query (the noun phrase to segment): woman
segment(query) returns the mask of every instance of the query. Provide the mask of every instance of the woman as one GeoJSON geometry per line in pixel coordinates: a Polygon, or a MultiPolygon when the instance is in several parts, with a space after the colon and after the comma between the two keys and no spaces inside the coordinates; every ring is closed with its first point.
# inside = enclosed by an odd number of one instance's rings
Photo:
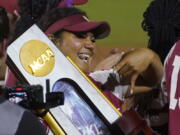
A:
{"type": "MultiPolygon", "coordinates": [[[[61,51],[65,56],[69,56],[81,69],[84,72],[88,74],[90,71],[90,65],[96,60],[95,53],[96,48],[95,41],[97,39],[104,38],[108,36],[110,32],[110,26],[105,22],[93,22],[88,20],[85,13],[75,8],[56,8],[58,9],[53,9],[42,15],[40,11],[38,15],[32,15],[36,17],[32,17],[31,18],[31,14],[25,16],[25,18],[22,17],[18,24],[22,23],[26,25],[26,22],[33,24],[33,23],[37,22],[37,24],[49,37],[61,51]],[[36,18],[39,16],[40,19],[36,18]]],[[[129,85],[130,83],[130,78],[133,74],[134,77],[132,82],[134,82],[141,72],[145,71],[147,67],[151,72],[151,67],[158,65],[152,61],[157,57],[152,51],[144,49],[139,50],[135,50],[123,56],[121,65],[120,63],[116,65],[116,70],[121,73],[120,69],[121,70],[126,64],[127,68],[123,73],[126,73],[128,68],[130,71],[130,73],[124,74],[124,78],[127,78],[129,85]],[[147,58],[145,63],[141,63],[139,59],[133,64],[133,60],[128,61],[125,57],[133,57],[138,55],[141,51],[143,58],[147,58]],[[139,61],[140,65],[135,67],[136,63],[137,65],[139,61]],[[144,52],[149,55],[144,55],[142,52],[144,52]],[[132,63],[131,67],[128,63],[132,63]]],[[[110,91],[106,90],[107,91],[102,91],[112,102],[120,111],[125,111],[126,109],[122,110],[122,101],[115,95],[110,91]]],[[[27,27],[23,25],[18,25],[16,35],[20,35],[24,31],[25,31],[27,27]]],[[[161,72],[155,72],[156,77],[157,81],[161,76],[161,72]]],[[[144,78],[147,75],[143,74],[144,78]]],[[[116,62],[119,62],[119,58],[116,62]]],[[[115,65],[111,65],[111,69],[112,67],[115,65]]],[[[134,85],[132,88],[133,89],[134,85]]]]}
{"type": "MultiPolygon", "coordinates": [[[[39,8],[33,12],[33,17],[30,11],[25,14],[18,23],[16,31],[16,37],[21,34],[35,22],[50,38],[65,55],[70,57],[85,73],[89,73],[91,64],[97,59],[96,54],[95,55],[96,49],[95,40],[97,39],[104,38],[109,35],[110,31],[109,25],[105,22],[92,22],[88,20],[85,13],[75,8],[61,8],[53,9],[44,14],[44,11],[40,12],[39,8]],[[28,22],[30,25],[27,26],[28,22]]],[[[132,90],[136,80],[140,73],[144,71],[148,67],[149,71],[148,75],[143,74],[144,78],[147,78],[147,76],[152,75],[151,62],[153,66],[158,65],[151,59],[158,58],[153,52],[147,49],[141,49],[130,52],[123,56],[122,63],[117,64],[117,69],[122,75],[122,71],[125,79],[126,77],[127,82],[132,84],[132,90]],[[128,61],[126,57],[132,57],[137,56],[142,53],[141,58],[147,58],[146,63],[142,63],[140,59],[134,59],[137,61],[133,63],[133,60],[128,61]],[[147,52],[145,53],[149,55],[144,55],[142,52],[147,52]],[[133,78],[131,78],[133,73],[133,78]],[[125,67],[122,65],[126,65],[125,67]],[[122,70],[120,69],[125,68],[122,70]]],[[[158,72],[152,71],[156,76],[153,82],[146,79],[149,84],[147,86],[154,86],[161,76],[163,72],[158,72]]],[[[117,98],[113,95],[107,95],[110,99],[115,99],[115,106],[121,110],[121,106],[122,102],[117,98]]],[[[111,59],[110,61],[113,61],[113,63],[117,62],[120,60],[115,61],[111,59]]],[[[160,69],[163,66],[159,65],[160,69]]],[[[115,64],[110,66],[112,68],[115,64]]],[[[100,67],[103,68],[104,64],[100,67]]],[[[142,87],[145,88],[147,91],[147,87],[142,87]]],[[[106,93],[112,93],[107,91],[106,93]]]]}
{"type": "MultiPolygon", "coordinates": [[[[106,37],[110,31],[109,25],[105,22],[92,22],[88,20],[85,13],[78,9],[74,8],[66,8],[62,9],[54,9],[43,16],[37,23],[40,28],[44,31],[55,44],[59,49],[65,56],[69,56],[80,68],[83,72],[88,73],[90,72],[90,67],[92,63],[95,59],[94,57],[96,48],[95,41],[97,39],[106,37]]],[[[103,134],[107,135],[111,134],[106,126],[98,116],[94,113],[90,107],[88,107],[86,102],[84,102],[83,98],[79,96],[72,84],[67,82],[62,81],[58,81],[53,87],[53,91],[60,91],[64,92],[65,98],[66,99],[64,104],[61,108],[68,117],[77,128],[81,134],[92,134],[94,135],[99,134],[103,134]]]]}
{"type": "Polygon", "coordinates": [[[180,43],[179,44],[180,34],[180,2],[177,0],[153,0],[150,4],[149,6],[144,13],[144,19],[142,25],[144,30],[148,32],[149,38],[149,47],[155,51],[160,55],[162,63],[163,61],[164,63],[164,78],[162,83],[163,85],[163,89],[166,96],[167,94],[167,100],[169,104],[169,135],[175,135],[180,134],[180,131],[178,127],[180,119],[179,118],[180,110],[179,112],[179,107],[177,107],[179,95],[180,88],[179,85],[180,84],[179,79],[180,74],[179,71],[179,63],[180,63],[179,59],[180,53],[179,49],[180,43]]]}
{"type": "Polygon", "coordinates": [[[162,62],[164,63],[164,61],[167,55],[171,48],[178,39],[179,39],[180,35],[179,26],[180,28],[180,21],[179,12],[180,8],[179,1],[177,0],[153,0],[149,5],[143,15],[144,19],[142,22],[142,28],[148,33],[149,39],[149,43],[148,47],[155,51],[160,57],[162,62]]]}

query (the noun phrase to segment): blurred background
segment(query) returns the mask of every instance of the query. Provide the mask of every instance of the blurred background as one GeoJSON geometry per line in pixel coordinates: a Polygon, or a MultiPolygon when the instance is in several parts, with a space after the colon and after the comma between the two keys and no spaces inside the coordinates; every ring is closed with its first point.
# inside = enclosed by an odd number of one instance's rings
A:
{"type": "Polygon", "coordinates": [[[143,13],[150,2],[152,0],[88,0],[90,1],[86,4],[79,7],[77,8],[80,8],[87,12],[88,15],[91,21],[92,20],[100,21],[104,20],[110,23],[111,27],[111,33],[109,37],[105,39],[97,41],[98,46],[100,47],[102,46],[103,48],[110,47],[130,48],[131,47],[142,47],[147,45],[147,34],[143,31],[141,27],[141,23],[143,18],[143,13]]]}

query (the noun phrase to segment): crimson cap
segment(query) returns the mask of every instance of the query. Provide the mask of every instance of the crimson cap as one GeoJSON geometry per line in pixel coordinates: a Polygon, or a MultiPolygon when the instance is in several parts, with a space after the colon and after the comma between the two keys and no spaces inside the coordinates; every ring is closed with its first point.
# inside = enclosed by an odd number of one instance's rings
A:
{"type": "Polygon", "coordinates": [[[14,10],[15,10],[19,11],[18,4],[18,0],[0,0],[0,6],[4,7],[6,10],[8,12],[13,14],[14,10]]]}
{"type": "Polygon", "coordinates": [[[82,5],[88,2],[88,0],[61,0],[58,6],[62,8],[71,7],[74,5],[82,5]]]}
{"type": "Polygon", "coordinates": [[[48,34],[52,34],[57,32],[61,30],[64,30],[72,32],[92,32],[94,35],[96,39],[101,39],[107,37],[110,33],[110,27],[108,23],[103,21],[101,22],[99,22],[89,21],[86,16],[81,15],[77,14],[79,15],[75,15],[69,16],[59,20],[53,24],[47,29],[45,33],[48,34]]]}
{"type": "Polygon", "coordinates": [[[74,5],[80,5],[84,4],[88,2],[88,0],[73,0],[74,5]]]}

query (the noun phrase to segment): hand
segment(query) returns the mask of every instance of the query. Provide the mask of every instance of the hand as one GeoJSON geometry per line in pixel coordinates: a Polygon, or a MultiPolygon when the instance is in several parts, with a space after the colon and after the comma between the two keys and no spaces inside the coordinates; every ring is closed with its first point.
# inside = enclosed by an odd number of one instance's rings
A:
{"type": "Polygon", "coordinates": [[[126,92],[124,97],[127,98],[131,97],[137,94],[148,92],[152,90],[153,88],[154,87],[140,86],[136,86],[132,89],[129,88],[131,87],[129,87],[127,92],[126,92]]]}
{"type": "Polygon", "coordinates": [[[115,71],[116,69],[121,76],[122,74],[123,79],[127,80],[131,83],[130,90],[131,88],[130,93],[133,92],[133,88],[134,90],[136,80],[140,74],[146,70],[152,62],[153,61],[154,53],[154,52],[149,49],[145,48],[137,48],[139,49],[132,50],[123,55],[123,56],[119,63],[115,65],[115,71]]]}
{"type": "Polygon", "coordinates": [[[119,48],[112,48],[110,52],[110,55],[122,52],[122,50],[121,52],[119,48]]]}
{"type": "Polygon", "coordinates": [[[103,60],[95,67],[94,71],[101,70],[107,70],[113,68],[121,59],[124,53],[125,52],[120,52],[122,53],[116,53],[109,56],[103,60]]]}
{"type": "Polygon", "coordinates": [[[122,111],[123,113],[129,110],[135,106],[135,97],[128,97],[130,98],[125,98],[125,99],[122,105],[122,111]]]}
{"type": "Polygon", "coordinates": [[[20,15],[17,10],[14,10],[13,13],[16,19],[15,18],[16,22],[20,19],[20,15]]]}

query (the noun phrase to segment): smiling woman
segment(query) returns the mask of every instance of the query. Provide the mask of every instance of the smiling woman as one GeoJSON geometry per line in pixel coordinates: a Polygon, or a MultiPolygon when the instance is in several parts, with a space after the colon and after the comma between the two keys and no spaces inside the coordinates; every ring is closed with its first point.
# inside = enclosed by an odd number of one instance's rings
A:
{"type": "Polygon", "coordinates": [[[104,38],[108,36],[110,32],[110,28],[108,24],[105,22],[93,22],[87,19],[85,13],[80,10],[76,8],[69,8],[65,9],[55,9],[50,12],[49,12],[42,17],[37,24],[38,24],[40,28],[44,31],[46,31],[46,34],[49,35],[52,40],[65,56],[69,56],[81,69],[82,71],[86,73],[90,72],[90,66],[95,60],[95,55],[96,49],[95,40],[98,39],[104,38]]]}
{"type": "MultiPolygon", "coordinates": [[[[90,65],[96,60],[95,53],[96,51],[95,40],[104,38],[108,36],[110,32],[110,26],[105,22],[93,22],[87,19],[86,14],[80,10],[76,8],[56,8],[49,11],[43,15],[39,18],[37,24],[49,37],[61,51],[64,55],[69,57],[79,66],[82,71],[88,74],[90,70],[90,65]]],[[[144,54],[148,54],[151,56],[152,51],[148,51],[150,53],[146,53],[147,51],[141,50],[142,54],[141,56],[137,51],[128,57],[129,60],[124,59],[123,63],[128,66],[125,68],[127,75],[123,75],[126,76],[129,74],[130,79],[130,75],[134,73],[136,78],[133,81],[133,87],[139,72],[146,70],[142,67],[146,68],[154,57],[150,57],[150,60],[146,59],[145,64],[147,66],[140,66],[145,63],[139,63],[140,59],[136,59],[139,55],[141,59],[142,58],[148,58],[149,55],[146,57],[144,57],[144,54]],[[132,56],[136,61],[132,60],[132,56]],[[131,69],[129,73],[127,69],[131,69]],[[130,65],[133,61],[133,66],[130,65]],[[135,65],[138,64],[138,66],[135,65]]],[[[123,110],[122,106],[123,102],[119,97],[107,89],[101,85],[102,92],[114,105],[119,111],[126,111],[126,109],[123,110]]],[[[119,63],[117,71],[120,73],[121,68],[123,64],[121,62],[121,66],[119,63]]],[[[30,16],[28,19],[33,20],[34,18],[30,16]]],[[[41,59],[41,55],[40,55],[36,58],[41,59]]],[[[21,29],[24,29],[24,26],[20,26],[21,29]]],[[[99,83],[97,80],[97,84],[99,83]]],[[[111,60],[114,61],[114,59],[111,60]]],[[[25,23],[27,22],[22,22],[25,23]]]]}
{"type": "MultiPolygon", "coordinates": [[[[93,22],[87,19],[85,13],[80,10],[76,8],[68,8],[66,9],[55,9],[49,12],[42,17],[37,24],[50,38],[61,51],[64,55],[70,57],[74,62],[78,66],[79,66],[82,71],[86,73],[90,72],[90,66],[95,60],[95,51],[96,49],[95,40],[98,39],[104,38],[108,36],[110,32],[110,26],[105,22],[93,22]]],[[[101,134],[107,135],[112,134],[108,132],[107,127],[102,123],[102,122],[89,108],[85,108],[85,104],[82,99],[80,99],[74,91],[74,88],[70,87],[66,82],[57,82],[57,87],[58,85],[62,86],[64,92],[67,100],[66,101],[67,107],[62,111],[69,112],[66,110],[70,110],[68,115],[69,119],[72,119],[73,124],[76,124],[79,131],[83,134],[90,134],[94,135],[101,134]]]]}
{"type": "Polygon", "coordinates": [[[56,43],[57,47],[62,51],[65,56],[69,56],[80,68],[83,71],[87,73],[88,71],[89,73],[89,68],[92,62],[93,57],[94,53],[95,46],[94,42],[93,42],[95,38],[94,37],[93,33],[87,32],[89,33],[85,33],[82,37],[78,37],[80,36],[75,34],[77,33],[65,32],[63,32],[61,36],[62,40],[59,41],[61,42],[56,43]]]}

